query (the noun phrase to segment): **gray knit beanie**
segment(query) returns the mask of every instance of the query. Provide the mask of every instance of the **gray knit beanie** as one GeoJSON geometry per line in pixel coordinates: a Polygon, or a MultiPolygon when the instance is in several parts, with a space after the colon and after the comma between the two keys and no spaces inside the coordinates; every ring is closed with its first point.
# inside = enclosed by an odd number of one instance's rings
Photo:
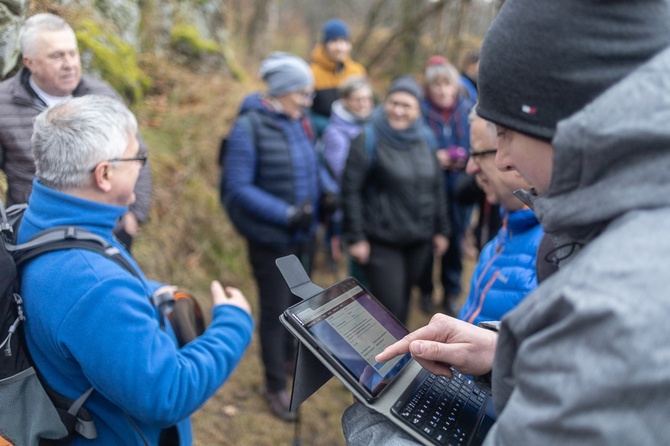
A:
{"type": "Polygon", "coordinates": [[[611,86],[670,44],[670,1],[666,0],[507,0],[486,35],[482,48],[478,77],[478,97],[477,114],[486,119],[519,132],[548,141],[552,140],[558,122],[579,110],[611,86]]]}
{"type": "Polygon", "coordinates": [[[260,64],[259,76],[265,81],[268,87],[268,93],[272,96],[280,96],[313,86],[314,82],[313,76],[309,65],[302,59],[289,53],[281,52],[274,52],[260,64]]]}

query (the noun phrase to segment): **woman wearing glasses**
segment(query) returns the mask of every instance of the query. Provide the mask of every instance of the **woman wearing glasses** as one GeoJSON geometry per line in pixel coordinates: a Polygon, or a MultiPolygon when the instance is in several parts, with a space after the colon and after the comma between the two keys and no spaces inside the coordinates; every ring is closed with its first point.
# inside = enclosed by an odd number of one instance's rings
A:
{"type": "Polygon", "coordinates": [[[262,359],[265,371],[266,397],[274,414],[284,420],[293,421],[297,415],[289,410],[289,398],[286,388],[286,372],[293,369],[294,339],[279,323],[279,316],[286,308],[297,301],[290,291],[275,265],[275,258],[293,254],[301,259],[306,270],[310,271],[315,248],[314,237],[317,224],[316,214],[321,190],[311,128],[304,112],[311,106],[313,95],[313,77],[307,63],[298,57],[277,51],[263,61],[260,68],[260,75],[267,85],[267,92],[251,94],[244,99],[238,117],[228,138],[221,184],[223,202],[229,217],[237,229],[247,240],[249,258],[259,290],[260,306],[260,335],[262,359]]]}
{"type": "MultiPolygon", "coordinates": [[[[328,172],[339,185],[352,140],[361,132],[364,124],[368,121],[374,105],[374,99],[372,87],[366,77],[355,75],[347,78],[341,83],[338,89],[339,99],[333,102],[331,116],[321,138],[321,149],[328,172]]],[[[327,219],[327,250],[334,265],[340,259],[341,255],[340,239],[342,230],[341,226],[342,214],[339,210],[327,219]]],[[[355,267],[355,262],[349,262],[349,274],[361,280],[362,274],[359,268],[355,267]]]]}

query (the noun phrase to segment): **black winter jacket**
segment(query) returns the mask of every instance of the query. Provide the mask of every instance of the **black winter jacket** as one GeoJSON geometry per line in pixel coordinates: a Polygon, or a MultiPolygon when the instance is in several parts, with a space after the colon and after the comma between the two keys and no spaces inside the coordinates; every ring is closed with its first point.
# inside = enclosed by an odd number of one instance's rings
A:
{"type": "Polygon", "coordinates": [[[374,155],[369,158],[365,145],[366,132],[364,131],[352,142],[342,181],[342,194],[344,213],[344,237],[347,242],[354,243],[368,239],[396,246],[405,246],[429,240],[437,233],[450,237],[451,229],[447,214],[447,200],[443,183],[444,176],[434,153],[424,139],[402,148],[394,147],[375,134],[374,155]]]}

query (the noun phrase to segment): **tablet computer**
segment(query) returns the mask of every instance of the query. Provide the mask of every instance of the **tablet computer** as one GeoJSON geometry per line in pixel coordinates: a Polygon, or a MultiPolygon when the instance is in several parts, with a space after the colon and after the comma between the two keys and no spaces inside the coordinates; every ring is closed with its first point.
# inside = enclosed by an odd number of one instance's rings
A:
{"type": "Polygon", "coordinates": [[[407,329],[390,313],[354,278],[348,278],[324,290],[320,293],[287,309],[284,314],[285,319],[315,349],[320,352],[320,356],[329,362],[349,384],[355,387],[368,402],[374,401],[403,370],[411,362],[411,354],[399,356],[385,363],[377,363],[373,358],[388,346],[408,335],[407,329]]]}

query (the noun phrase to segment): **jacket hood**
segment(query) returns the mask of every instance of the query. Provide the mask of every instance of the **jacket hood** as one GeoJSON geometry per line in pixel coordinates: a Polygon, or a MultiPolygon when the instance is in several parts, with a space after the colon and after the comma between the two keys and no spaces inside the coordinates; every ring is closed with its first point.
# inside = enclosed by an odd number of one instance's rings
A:
{"type": "Polygon", "coordinates": [[[276,110],[264,100],[265,95],[262,93],[253,93],[246,96],[241,103],[238,114],[240,116],[250,111],[256,111],[266,115],[271,115],[285,119],[289,119],[286,115],[276,110]]]}
{"type": "Polygon", "coordinates": [[[609,89],[580,111],[559,123],[552,143],[554,148],[554,163],[551,183],[547,191],[534,201],[534,211],[546,232],[572,233],[603,225],[624,214],[637,209],[653,209],[670,205],[670,96],[670,48],[668,48],[609,89]]]}
{"type": "Polygon", "coordinates": [[[333,102],[330,120],[331,123],[354,125],[358,126],[365,122],[369,120],[369,118],[363,118],[355,115],[346,109],[339,99],[333,102]]]}
{"type": "Polygon", "coordinates": [[[253,93],[246,96],[243,100],[240,106],[238,114],[242,114],[252,110],[255,111],[268,110],[267,106],[263,102],[263,93],[253,93]]]}

